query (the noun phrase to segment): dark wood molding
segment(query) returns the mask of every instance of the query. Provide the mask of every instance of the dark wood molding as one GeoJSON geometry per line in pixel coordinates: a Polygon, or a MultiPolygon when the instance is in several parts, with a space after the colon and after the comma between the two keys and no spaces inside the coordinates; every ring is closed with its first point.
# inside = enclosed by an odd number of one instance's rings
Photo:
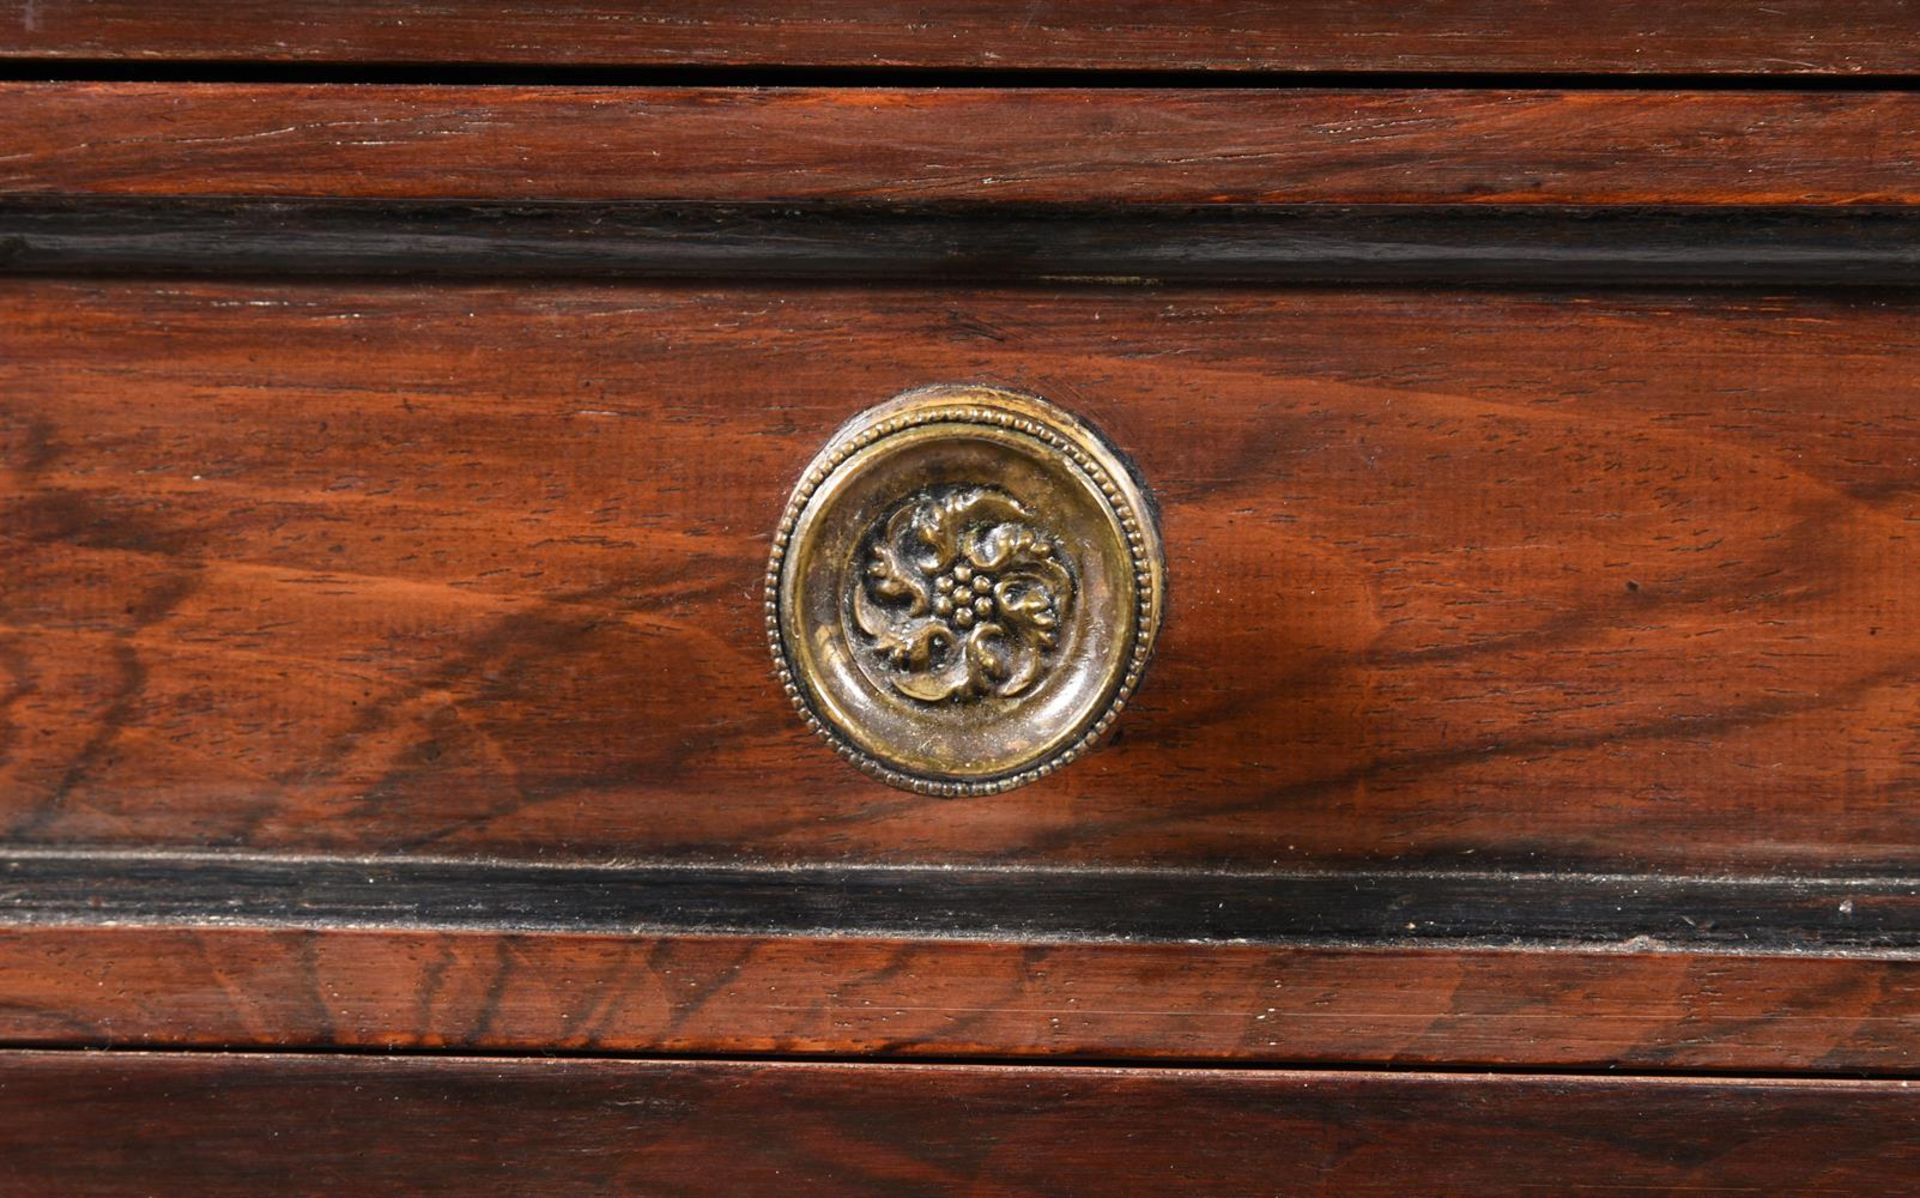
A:
{"type": "Polygon", "coordinates": [[[15,850],[0,854],[0,916],[13,923],[239,924],[291,928],[368,927],[714,934],[924,936],[1053,941],[1110,940],[1150,943],[1208,941],[1271,944],[1597,944],[1646,937],[1675,948],[1845,950],[1920,949],[1920,878],[1812,879],[1392,870],[1302,873],[1239,873],[1175,870],[803,866],[543,865],[396,857],[355,859],[210,853],[104,853],[15,850]]]}
{"type": "Polygon", "coordinates": [[[1616,209],[1509,207],[1113,207],[997,208],[744,205],[540,205],[92,199],[0,200],[0,273],[636,279],[752,278],[764,282],[906,281],[1289,284],[1421,283],[1512,286],[1689,285],[1912,287],[1920,274],[1920,208],[1616,209]]]}

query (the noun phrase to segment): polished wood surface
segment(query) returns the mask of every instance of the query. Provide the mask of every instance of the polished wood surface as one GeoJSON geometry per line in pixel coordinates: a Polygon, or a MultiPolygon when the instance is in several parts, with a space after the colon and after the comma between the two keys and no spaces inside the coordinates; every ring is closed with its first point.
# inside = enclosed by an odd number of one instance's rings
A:
{"type": "Polygon", "coordinates": [[[1911,372],[1920,321],[1900,296],[1073,288],[976,290],[13,281],[0,290],[8,570],[0,585],[11,729],[0,811],[13,841],[555,856],[1336,866],[1360,861],[1463,867],[1902,871],[1912,867],[1920,621],[1915,621],[1911,372]],[[1135,458],[1163,508],[1171,609],[1154,666],[1116,741],[1046,782],[987,802],[918,798],[868,782],[811,739],[769,675],[758,604],[768,539],[795,474],[842,419],[875,399],[940,378],[992,380],[1038,391],[1092,420],[1135,458]]]}
{"type": "Polygon", "coordinates": [[[0,1185],[21,1198],[55,1195],[459,1194],[1024,1195],[1124,1192],[1134,1195],[1430,1195],[1747,1193],[1837,1195],[1902,1192],[1920,1165],[1920,1091],[1900,1081],[1601,1078],[1396,1074],[656,1062],[0,1053],[0,1185]]]}
{"type": "Polygon", "coordinates": [[[1316,0],[1275,6],[604,0],[562,5],[0,0],[0,1194],[1149,1194],[1906,1193],[1920,1167],[1920,629],[1920,459],[1912,364],[1920,347],[1920,12],[1904,0],[1621,2],[1316,0]],[[1155,662],[1112,739],[1061,773],[1004,796],[959,801],[892,792],[840,763],[787,708],[764,648],[760,582],[783,501],[804,465],[850,413],[936,381],[1033,390],[1098,426],[1138,465],[1162,517],[1170,603],[1155,662]]]}
{"type": "Polygon", "coordinates": [[[1902,0],[1775,0],[1759,10],[1730,0],[1625,0],[1601,5],[1510,0],[1428,0],[1415,6],[1370,0],[1300,0],[1267,6],[1193,0],[1174,6],[1139,0],[1097,3],[1048,0],[1014,6],[995,0],[864,0],[824,6],[792,0],[704,3],[693,0],[573,0],[567,3],[473,2],[424,7],[399,0],[222,0],[213,10],[192,0],[11,0],[0,4],[0,58],[301,63],[400,63],[658,66],[1016,68],[1244,71],[1705,72],[1782,75],[1913,74],[1920,19],[1902,0]]]}
{"type": "Polygon", "coordinates": [[[1865,92],[1004,88],[701,88],[362,86],[266,84],[0,83],[0,194],[64,194],[501,199],[1129,203],[1911,204],[1920,198],[1920,94],[1865,92]]]}
{"type": "Polygon", "coordinates": [[[1585,948],[1509,949],[1452,946],[1314,947],[955,940],[950,938],[743,936],[313,928],[15,926],[0,932],[0,1042],[8,1045],[503,1052],[851,1055],[896,1059],[958,1057],[1834,1073],[1911,1072],[1920,1062],[1920,964],[1909,954],[1682,952],[1656,940],[1585,948]]]}

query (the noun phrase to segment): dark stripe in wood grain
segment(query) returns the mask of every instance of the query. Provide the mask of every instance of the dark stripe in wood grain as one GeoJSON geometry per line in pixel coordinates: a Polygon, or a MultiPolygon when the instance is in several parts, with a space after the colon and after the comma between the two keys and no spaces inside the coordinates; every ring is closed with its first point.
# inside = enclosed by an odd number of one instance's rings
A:
{"type": "Polygon", "coordinates": [[[1509,207],[1056,207],[1047,209],[745,206],[356,204],[324,201],[46,200],[0,200],[0,271],[16,274],[144,274],[305,277],[708,279],[741,275],[767,282],[1088,282],[1290,284],[1430,283],[1536,287],[1685,285],[1914,286],[1920,277],[1920,209],[1616,209],[1509,207]]]}
{"type": "Polygon", "coordinates": [[[1915,307],[1904,295],[1033,288],[599,286],[63,280],[0,280],[0,666],[8,709],[0,820],[15,843],[725,861],[1207,865],[1266,871],[1376,864],[1543,871],[1912,875],[1920,833],[1920,630],[1916,602],[1915,307]],[[1035,389],[1094,421],[1135,458],[1160,501],[1170,561],[1170,616],[1153,671],[1111,742],[1056,778],[986,802],[923,799],[872,785],[810,739],[771,680],[757,603],[769,534],[796,473],[846,415],[909,386],[965,378],[1035,389]]]}
{"type": "Polygon", "coordinates": [[[0,1044],[69,1047],[158,1046],[609,1053],[783,1054],[1077,1059],[1912,1074],[1920,1070],[1920,960],[1908,952],[1835,955],[1665,950],[1646,940],[1601,948],[1335,947],[705,935],[701,934],[15,925],[0,926],[0,1044]]]}
{"type": "Polygon", "coordinates": [[[383,85],[0,83],[8,123],[0,138],[0,195],[329,196],[387,199],[1164,203],[1906,204],[1920,200],[1920,93],[1835,93],[1432,90],[1327,90],[444,87],[383,85]]]}
{"type": "Polygon", "coordinates": [[[1318,874],[1233,874],[1185,871],[915,868],[519,865],[441,860],[286,858],[228,855],[0,851],[0,918],[13,922],[195,924],[217,921],[269,927],[410,927],[683,933],[816,934],[1158,942],[1594,944],[1643,939],[1676,948],[1779,950],[1920,949],[1920,879],[1734,879],[1467,872],[1354,871],[1318,874]]]}
{"type": "Polygon", "coordinates": [[[1920,1165],[1920,1091],[1900,1082],[1540,1077],[1461,1078],[1443,1075],[889,1065],[347,1058],[17,1053],[0,1055],[0,1184],[15,1195],[123,1195],[476,1194],[970,1195],[974,1198],[1119,1191],[1132,1195],[1464,1195],[1746,1193],[1844,1196],[1902,1191],[1920,1165]]]}
{"type": "Polygon", "coordinates": [[[394,0],[332,0],[324,5],[224,0],[215,20],[190,0],[11,0],[0,4],[0,56],[36,60],[67,58],[295,63],[468,63],[869,67],[1183,69],[1224,73],[1325,71],[1738,72],[1799,77],[1920,72],[1920,20],[1902,0],[1775,0],[1761,10],[1727,0],[1625,0],[1577,7],[1512,0],[1431,0],[1414,6],[1370,0],[1304,0],[1264,5],[1195,0],[1173,6],[1142,0],[1093,4],[1048,0],[1011,6],[997,0],[862,0],[826,6],[794,0],[706,3],[691,0],[621,0],[541,5],[494,0],[422,8],[394,0]]]}

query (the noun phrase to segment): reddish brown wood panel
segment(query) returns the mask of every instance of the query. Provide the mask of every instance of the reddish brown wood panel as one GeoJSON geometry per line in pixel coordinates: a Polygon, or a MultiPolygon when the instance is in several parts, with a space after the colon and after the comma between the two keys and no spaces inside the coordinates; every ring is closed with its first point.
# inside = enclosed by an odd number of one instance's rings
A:
{"type": "Polygon", "coordinates": [[[1414,6],[1371,0],[1302,0],[1274,6],[1191,0],[1176,6],[1133,0],[1089,4],[1054,0],[1010,6],[998,0],[866,1],[826,6],[794,0],[750,0],[719,5],[688,0],[605,0],[556,4],[490,0],[424,8],[391,0],[333,0],[329,3],[222,0],[214,20],[204,6],[180,0],[13,0],[0,4],[0,56],[35,58],[251,60],[313,62],[780,66],[1320,71],[1730,72],[1784,74],[1911,73],[1920,69],[1920,19],[1902,0],[1776,0],[1761,11],[1726,0],[1626,0],[1600,5],[1494,0],[1430,0],[1414,6]]]}
{"type": "Polygon", "coordinates": [[[1920,1091],[1898,1082],[1277,1073],[949,1066],[795,1064],[0,1053],[0,1185],[21,1198],[51,1195],[461,1194],[969,1195],[978,1198],[1066,1193],[1408,1195],[1759,1193],[1844,1196],[1904,1192],[1920,1165],[1920,1091]]]}
{"type": "Polygon", "coordinates": [[[0,1043],[16,1046],[325,1048],[946,1057],[969,1056],[1822,1072],[1911,1072],[1920,1061],[1920,962],[1899,956],[1819,957],[1592,950],[1266,948],[1224,945],[1023,944],[938,940],[682,937],[330,930],[18,927],[0,931],[0,1043]]]}
{"type": "Polygon", "coordinates": [[[8,123],[0,138],[0,193],[57,193],[540,199],[1008,201],[1088,202],[1911,203],[1920,197],[1920,93],[1856,93],[1025,89],[695,89],[15,83],[0,86],[8,123]]]}
{"type": "Polygon", "coordinates": [[[1920,655],[1912,373],[1920,332],[1912,301],[1851,296],[1156,290],[974,291],[13,281],[0,290],[3,734],[0,824],[15,842],[814,860],[994,860],[1321,866],[1368,860],[1720,870],[1910,868],[1920,836],[1920,655]],[[797,471],[846,415],[909,386],[965,378],[1029,387],[1094,420],[1135,458],[1163,505],[1171,610],[1155,664],[1113,743],[1045,782],[985,801],[919,798],[867,781],[810,738],[771,679],[759,590],[769,536],[797,471]]]}

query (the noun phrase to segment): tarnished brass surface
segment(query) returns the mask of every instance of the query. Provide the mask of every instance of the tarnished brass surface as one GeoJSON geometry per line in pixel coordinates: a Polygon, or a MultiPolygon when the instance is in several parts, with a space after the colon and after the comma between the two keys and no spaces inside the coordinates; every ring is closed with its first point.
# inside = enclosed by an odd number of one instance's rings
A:
{"type": "Polygon", "coordinates": [[[1163,560],[1152,509],[1124,463],[1090,428],[1037,397],[984,386],[944,385],[915,390],[862,413],[842,427],[809,466],[790,500],[776,536],[765,589],[769,639],[784,685],[800,713],[854,765],[891,784],[924,793],[958,795],[998,793],[1044,776],[1076,757],[1104,733],[1134,690],[1151,652],[1163,608],[1163,560]]]}

